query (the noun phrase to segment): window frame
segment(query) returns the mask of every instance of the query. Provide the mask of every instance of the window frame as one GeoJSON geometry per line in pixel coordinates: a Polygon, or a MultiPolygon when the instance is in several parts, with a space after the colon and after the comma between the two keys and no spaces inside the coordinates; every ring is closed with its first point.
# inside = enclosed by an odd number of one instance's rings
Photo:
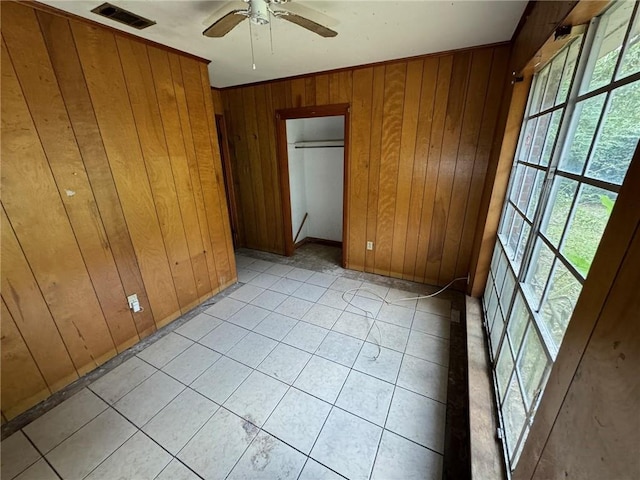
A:
{"type": "Polygon", "coordinates": [[[597,17],[593,18],[582,38],[573,41],[581,41],[565,99],[557,103],[572,45],[569,41],[539,71],[548,70],[541,87],[532,82],[529,92],[500,220],[497,239],[483,301],[492,372],[501,428],[498,433],[501,438],[508,472],[515,468],[552,367],[558,354],[559,346],[542,318],[542,308],[549,294],[559,261],[582,286],[586,277],[565,256],[562,251],[582,189],[586,186],[604,189],[617,195],[621,185],[586,176],[588,168],[610,106],[613,94],[617,89],[640,80],[640,71],[617,79],[629,47],[629,38],[636,22],[640,21],[640,1],[633,5],[611,77],[607,83],[591,91],[581,92],[585,83],[589,83],[600,52],[601,33],[598,27],[603,16],[621,4],[615,1],[597,17]],[[564,171],[559,168],[560,162],[570,147],[579,119],[575,109],[580,103],[603,94],[604,99],[580,174],[564,171]],[[550,202],[556,178],[565,178],[576,182],[576,187],[557,246],[542,232],[543,223],[551,213],[550,202]],[[528,399],[519,365],[530,330],[537,334],[546,358],[545,366],[532,398],[528,399]],[[524,423],[513,445],[507,445],[503,407],[509,396],[510,385],[515,376],[525,411],[524,423]],[[539,301],[535,300],[526,279],[531,270],[531,262],[538,240],[551,250],[553,258],[539,301]],[[519,165],[525,168],[533,168],[536,174],[531,185],[531,192],[535,191],[538,173],[545,172],[535,211],[530,220],[527,214],[534,196],[529,197],[524,211],[517,206],[524,183],[519,184],[517,193],[513,191],[519,165]],[[549,107],[542,109],[551,73],[552,62],[565,51],[563,68],[554,99],[549,107]],[[526,315],[524,328],[518,345],[514,345],[509,329],[518,295],[522,298],[526,315]],[[537,164],[530,162],[540,118],[550,115],[537,164]],[[548,164],[542,162],[554,113],[561,112],[548,164]],[[510,355],[511,371],[502,385],[503,395],[498,377],[498,363],[504,353],[510,355]],[[524,219],[513,251],[508,247],[517,214],[524,219]],[[510,273],[516,280],[508,302],[501,299],[501,291],[510,273]],[[494,315],[489,319],[486,307],[493,289],[497,297],[494,315]],[[529,225],[523,257],[516,262],[526,225],[529,225]],[[528,123],[536,119],[530,145],[525,145],[528,123]],[[493,277],[505,257],[506,267],[501,279],[493,277]],[[493,341],[498,325],[495,320],[500,313],[503,318],[497,342],[493,341]],[[534,98],[540,105],[539,111],[531,113],[534,98]],[[525,160],[520,160],[522,148],[529,148],[525,160]],[[506,222],[510,225],[506,236],[504,231],[506,222]],[[509,214],[509,208],[513,208],[513,215],[509,214]]]}

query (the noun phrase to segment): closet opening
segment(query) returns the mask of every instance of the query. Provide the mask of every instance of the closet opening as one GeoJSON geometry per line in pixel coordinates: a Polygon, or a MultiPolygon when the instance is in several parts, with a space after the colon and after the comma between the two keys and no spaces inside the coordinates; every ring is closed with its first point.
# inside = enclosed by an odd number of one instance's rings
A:
{"type": "Polygon", "coordinates": [[[348,218],[347,209],[349,116],[349,104],[341,104],[318,107],[305,107],[280,110],[276,111],[278,157],[284,228],[285,256],[292,256],[298,248],[308,244],[322,244],[341,248],[341,267],[347,265],[348,218]]]}

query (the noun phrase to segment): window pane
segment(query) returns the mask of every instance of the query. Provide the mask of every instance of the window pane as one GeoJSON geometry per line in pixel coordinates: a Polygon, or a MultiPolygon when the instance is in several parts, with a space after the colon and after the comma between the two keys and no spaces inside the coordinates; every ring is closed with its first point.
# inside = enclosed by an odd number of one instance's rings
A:
{"type": "Polygon", "coordinates": [[[542,189],[543,183],[544,183],[545,173],[544,171],[537,171],[535,181],[534,180],[533,192],[530,198],[529,204],[526,211],[526,215],[528,219],[532,220],[536,210],[542,189]]]}
{"type": "Polygon", "coordinates": [[[495,286],[491,285],[490,293],[488,302],[486,304],[486,318],[487,326],[491,332],[492,325],[494,320],[497,303],[497,296],[495,286]]]}
{"type": "Polygon", "coordinates": [[[567,54],[567,49],[562,49],[558,55],[553,60],[550,67],[545,91],[543,98],[541,110],[545,110],[553,106],[556,98],[561,80],[567,54]]]}
{"type": "Polygon", "coordinates": [[[546,85],[547,78],[549,73],[549,66],[545,66],[534,78],[533,92],[530,105],[529,115],[533,115],[539,112],[544,92],[546,85]]]}
{"type": "Polygon", "coordinates": [[[512,183],[510,187],[511,191],[510,197],[509,197],[512,202],[517,205],[518,203],[519,192],[521,191],[526,167],[518,163],[515,167],[515,172],[512,183]]]}
{"type": "Polygon", "coordinates": [[[534,300],[533,308],[537,310],[540,301],[554,260],[554,255],[544,243],[538,239],[534,251],[531,262],[529,266],[530,269],[527,275],[526,284],[528,286],[534,300]]]}
{"type": "Polygon", "coordinates": [[[520,346],[526,326],[530,322],[531,318],[525,305],[522,295],[519,292],[516,297],[510,318],[508,324],[508,332],[513,348],[514,354],[518,354],[520,346]]]}
{"type": "Polygon", "coordinates": [[[595,133],[605,99],[607,94],[603,94],[590,98],[577,104],[574,115],[577,120],[575,128],[568,144],[563,151],[559,164],[559,169],[572,173],[581,174],[595,133]]]}
{"type": "Polygon", "coordinates": [[[518,363],[518,368],[523,386],[527,406],[530,407],[535,397],[537,390],[539,387],[548,361],[540,338],[532,323],[530,322],[518,363]]]}
{"type": "Polygon", "coordinates": [[[547,113],[537,119],[536,129],[533,135],[531,148],[529,154],[528,162],[531,163],[538,164],[540,160],[552,115],[552,113],[547,113]]]}
{"type": "Polygon", "coordinates": [[[561,262],[557,262],[551,280],[550,288],[541,310],[543,323],[553,338],[556,347],[559,347],[565,332],[582,287],[580,283],[561,262]]]}
{"type": "Polygon", "coordinates": [[[500,352],[496,366],[496,375],[498,383],[498,388],[500,400],[504,399],[506,389],[514,367],[514,362],[509,348],[505,345],[500,352]]]}
{"type": "Polygon", "coordinates": [[[497,267],[500,257],[502,253],[502,249],[499,242],[497,240],[494,249],[492,260],[490,269],[492,273],[496,273],[497,267]]]}
{"type": "Polygon", "coordinates": [[[504,312],[508,310],[510,303],[512,297],[515,289],[515,278],[513,274],[510,269],[508,269],[499,298],[499,302],[504,312]]]}
{"type": "Polygon", "coordinates": [[[514,265],[514,269],[519,273],[521,264],[528,241],[531,228],[529,224],[524,223],[521,234],[515,254],[513,261],[514,265]]]}
{"type": "Polygon", "coordinates": [[[578,182],[562,177],[555,178],[548,205],[552,206],[541,226],[541,231],[550,242],[556,247],[558,247],[570,212],[574,196],[578,186],[578,182]]]}
{"type": "Polygon", "coordinates": [[[565,102],[567,97],[577,62],[579,52],[582,41],[582,36],[575,39],[570,46],[561,82],[556,100],[556,105],[565,102]]]}
{"type": "Polygon", "coordinates": [[[636,13],[635,21],[630,34],[626,49],[623,55],[623,59],[618,73],[616,78],[623,78],[640,71],[640,15],[636,13]]]}
{"type": "Polygon", "coordinates": [[[492,354],[495,358],[498,350],[499,344],[504,328],[504,319],[500,308],[497,308],[494,323],[490,335],[491,340],[492,354]]]}
{"type": "Polygon", "coordinates": [[[501,291],[504,278],[507,268],[508,261],[505,255],[501,255],[496,272],[494,279],[495,279],[495,283],[497,291],[501,291]]]}
{"type": "Polygon", "coordinates": [[[507,241],[507,250],[511,259],[515,258],[516,249],[518,244],[523,227],[524,222],[523,218],[519,213],[515,212],[514,219],[507,241]]]}
{"type": "Polygon", "coordinates": [[[561,248],[561,253],[585,278],[589,270],[615,202],[616,197],[615,193],[588,185],[582,185],[577,200],[570,222],[565,239],[561,248]]]}
{"type": "Polygon", "coordinates": [[[539,161],[540,165],[548,165],[550,161],[558,131],[558,129],[563,110],[556,110],[552,115],[551,121],[548,130],[547,135],[542,153],[539,161]]]}
{"type": "Polygon", "coordinates": [[[526,162],[529,157],[532,145],[534,135],[538,120],[537,118],[526,120],[525,127],[523,133],[523,137],[518,152],[517,159],[520,161],[526,162]]]}
{"type": "Polygon", "coordinates": [[[500,234],[502,237],[504,243],[506,244],[508,237],[509,232],[510,232],[514,217],[515,211],[511,204],[507,202],[506,207],[504,212],[500,229],[500,234]]]}
{"type": "Polygon", "coordinates": [[[533,195],[536,176],[539,170],[529,167],[522,167],[523,174],[522,175],[522,180],[519,193],[515,202],[517,207],[523,212],[527,212],[529,201],[533,195]]]}
{"type": "Polygon", "coordinates": [[[617,89],[611,95],[611,100],[607,109],[586,174],[590,177],[600,179],[612,183],[621,184],[625,176],[640,137],[640,80],[633,83],[617,89]]]}
{"type": "Polygon", "coordinates": [[[505,426],[506,442],[510,457],[512,458],[514,453],[515,447],[526,420],[526,413],[521,393],[518,385],[516,376],[514,375],[510,383],[502,409],[505,426]]]}
{"type": "Polygon", "coordinates": [[[605,15],[601,18],[594,44],[599,46],[597,52],[593,51],[591,53],[596,55],[590,60],[588,69],[593,68],[590,77],[585,77],[584,85],[588,84],[587,88],[582,92],[589,92],[607,84],[611,81],[624,38],[635,2],[629,1],[616,2],[616,5],[607,11],[605,15]]]}

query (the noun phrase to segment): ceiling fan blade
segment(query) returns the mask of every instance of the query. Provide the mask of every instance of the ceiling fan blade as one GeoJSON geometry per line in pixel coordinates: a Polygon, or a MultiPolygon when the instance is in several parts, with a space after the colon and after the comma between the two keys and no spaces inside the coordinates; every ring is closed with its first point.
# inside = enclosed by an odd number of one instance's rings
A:
{"type": "Polygon", "coordinates": [[[228,33],[240,23],[248,17],[245,14],[247,10],[233,10],[215,22],[205,30],[203,32],[204,36],[217,38],[222,37],[228,33]]]}
{"type": "Polygon", "coordinates": [[[278,19],[279,18],[283,19],[302,27],[321,36],[326,38],[331,37],[337,36],[337,32],[326,27],[309,19],[296,14],[294,13],[288,12],[282,15],[278,15],[278,19]]]}

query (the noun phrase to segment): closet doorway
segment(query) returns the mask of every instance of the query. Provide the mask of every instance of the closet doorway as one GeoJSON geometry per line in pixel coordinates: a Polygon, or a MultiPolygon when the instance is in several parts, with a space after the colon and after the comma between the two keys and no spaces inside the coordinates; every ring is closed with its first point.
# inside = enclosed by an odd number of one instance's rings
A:
{"type": "Polygon", "coordinates": [[[294,254],[296,247],[309,242],[323,243],[342,247],[342,267],[346,265],[347,240],[348,236],[347,209],[349,114],[349,104],[340,104],[317,107],[305,107],[280,110],[276,111],[278,157],[283,214],[285,255],[290,256],[294,254]]]}

